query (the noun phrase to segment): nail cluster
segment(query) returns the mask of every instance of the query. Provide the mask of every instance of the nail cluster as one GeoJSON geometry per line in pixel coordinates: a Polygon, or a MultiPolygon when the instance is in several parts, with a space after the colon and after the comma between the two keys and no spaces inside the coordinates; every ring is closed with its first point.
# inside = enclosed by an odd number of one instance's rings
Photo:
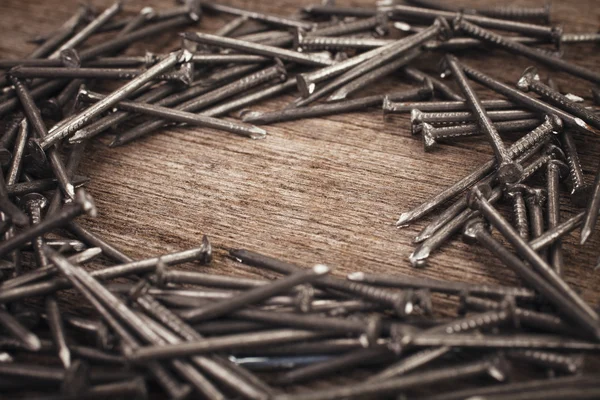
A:
{"type": "MultiPolygon", "coordinates": [[[[600,316],[563,277],[569,266],[561,245],[564,236],[581,227],[581,246],[592,236],[600,209],[600,169],[592,185],[581,167],[574,138],[600,130],[599,115],[576,94],[562,92],[552,79],[542,80],[534,65],[543,65],[598,86],[600,73],[562,59],[561,46],[600,41],[599,33],[565,33],[550,21],[550,6],[459,8],[438,0],[381,1],[371,8],[335,6],[332,1],[304,8],[297,15],[287,17],[195,0],[186,0],[164,11],[148,7],[131,14],[120,0],[101,12],[83,4],[56,31],[31,39],[38,47],[24,59],[0,59],[0,116],[5,120],[0,142],[0,342],[0,397],[15,399],[185,398],[275,400],[326,400],[356,398],[465,399],[600,399],[599,375],[584,370],[584,360],[600,353],[600,316]],[[425,152],[442,144],[480,136],[490,147],[494,156],[467,176],[399,217],[399,228],[439,211],[415,239],[417,247],[409,259],[412,266],[423,268],[432,254],[460,232],[465,242],[484,248],[518,276],[523,286],[482,284],[357,271],[341,279],[326,265],[303,266],[248,249],[229,249],[214,255],[222,261],[257,273],[255,278],[219,274],[206,268],[214,258],[211,244],[205,235],[197,247],[137,261],[82,225],[79,216],[97,217],[96,207],[78,167],[90,139],[116,131],[110,147],[126,145],[171,125],[217,129],[241,136],[239,140],[267,138],[267,131],[259,126],[367,110],[382,110],[388,124],[396,114],[410,114],[409,132],[422,139],[425,152]],[[461,58],[464,51],[483,52],[498,50],[528,58],[532,63],[517,82],[506,83],[470,66],[461,58]],[[170,35],[179,45],[165,53],[124,54],[130,45],[170,35]],[[297,90],[298,97],[285,108],[264,113],[247,109],[260,101],[297,90]],[[360,95],[375,83],[396,73],[414,84],[411,88],[360,95]],[[202,32],[202,20],[216,14],[229,19],[217,32],[202,32]],[[563,186],[579,213],[566,220],[560,212],[563,186]],[[440,59],[438,71],[421,71],[418,62],[427,56],[440,59]],[[454,315],[435,309],[439,297],[456,306],[454,315]],[[481,99],[474,82],[496,93],[496,99],[481,99]],[[532,376],[512,382],[514,367],[525,368],[532,376]],[[88,39],[100,34],[106,39],[89,45],[88,39]],[[115,81],[116,90],[108,90],[105,81],[115,81]],[[240,109],[239,119],[223,118],[240,109]],[[325,386],[311,383],[336,377],[325,386]],[[507,203],[510,217],[498,206],[507,203]]],[[[594,86],[589,95],[598,103],[600,91],[594,86]]]]}

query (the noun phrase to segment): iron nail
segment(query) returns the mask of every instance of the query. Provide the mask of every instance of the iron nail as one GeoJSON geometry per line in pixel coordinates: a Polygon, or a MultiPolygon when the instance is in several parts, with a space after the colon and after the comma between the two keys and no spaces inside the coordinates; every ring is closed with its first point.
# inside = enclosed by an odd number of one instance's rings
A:
{"type": "MultiPolygon", "coordinates": [[[[491,359],[487,358],[481,361],[472,361],[448,367],[443,367],[427,371],[394,378],[384,381],[372,381],[341,386],[308,393],[292,394],[284,394],[276,396],[273,400],[328,400],[341,399],[354,396],[381,397],[391,393],[397,393],[415,387],[430,385],[445,381],[452,381],[462,378],[490,375],[501,381],[506,380],[507,368],[505,361],[497,358],[491,359]]],[[[454,335],[445,335],[449,337],[454,337],[454,335]]]]}
{"type": "Polygon", "coordinates": [[[565,153],[570,170],[570,178],[571,184],[570,197],[571,203],[577,207],[581,208],[585,207],[590,197],[591,185],[586,182],[583,173],[577,149],[574,140],[573,135],[567,131],[563,131],[560,136],[560,140],[565,153]]]}
{"type": "MultiPolygon", "coordinates": [[[[416,128],[425,123],[432,125],[438,125],[469,122],[476,119],[474,113],[467,111],[443,112],[424,112],[418,109],[411,110],[411,134],[417,134],[421,131],[416,128]]],[[[501,122],[530,119],[536,119],[538,115],[529,111],[519,110],[496,110],[492,111],[488,111],[487,115],[492,122],[501,122]]],[[[498,131],[497,124],[494,125],[498,131]]],[[[502,129],[506,129],[505,125],[502,129]]]]}
{"type": "MultiPolygon", "coordinates": [[[[424,122],[420,128],[423,139],[424,150],[427,152],[432,151],[437,147],[439,141],[445,141],[482,135],[477,123],[471,123],[458,125],[440,126],[434,126],[424,122]]],[[[531,131],[540,125],[540,120],[536,118],[530,119],[502,121],[493,124],[499,133],[506,133],[527,131],[531,131]]]]}
{"type": "Polygon", "coordinates": [[[555,115],[563,121],[565,125],[581,130],[592,132],[592,128],[581,119],[559,109],[524,93],[492,78],[473,68],[468,66],[463,63],[462,66],[463,70],[468,77],[478,83],[489,88],[494,91],[505,96],[516,104],[521,104],[527,108],[544,113],[548,115],[555,115]]]}
{"type": "Polygon", "coordinates": [[[76,34],[63,44],[56,50],[47,57],[50,58],[58,58],[63,50],[74,48],[88,39],[93,34],[104,24],[116,15],[121,9],[122,5],[121,1],[117,1],[89,23],[76,34]]]}
{"type": "Polygon", "coordinates": [[[497,131],[493,125],[478,97],[469,83],[457,59],[453,56],[447,55],[444,59],[446,64],[451,70],[453,76],[464,94],[473,114],[481,129],[483,131],[491,145],[498,163],[498,177],[502,183],[514,183],[519,179],[522,172],[522,167],[512,159],[507,148],[504,144],[497,131]]]}
{"type": "Polygon", "coordinates": [[[507,189],[506,194],[512,202],[513,208],[514,224],[520,236],[525,240],[529,240],[529,225],[527,211],[524,196],[525,192],[527,194],[529,189],[526,185],[520,184],[510,185],[507,189]]]}
{"type": "Polygon", "coordinates": [[[592,335],[597,338],[600,333],[594,311],[589,308],[564,282],[551,267],[546,264],[541,257],[530,248],[526,244],[503,218],[489,204],[485,199],[485,191],[490,190],[483,187],[476,187],[469,193],[470,205],[477,206],[482,214],[493,223],[494,227],[500,231],[510,243],[517,247],[518,252],[530,262],[534,269],[530,269],[518,258],[491,236],[481,221],[477,221],[466,225],[464,232],[465,236],[478,242],[496,255],[508,266],[516,271],[525,280],[532,285],[567,316],[581,324],[592,335]]]}
{"type": "MultiPolygon", "coordinates": [[[[132,68],[109,68],[87,67],[64,67],[60,68],[50,67],[26,67],[18,66],[10,69],[9,74],[17,78],[35,78],[58,79],[88,79],[111,80],[131,80],[138,77],[146,72],[145,70],[132,68]]],[[[159,80],[172,81],[186,86],[190,85],[192,79],[191,70],[181,67],[180,69],[173,72],[160,73],[153,76],[152,80],[159,80]]]]}
{"type": "MultiPolygon", "coordinates": [[[[412,210],[402,214],[396,224],[398,226],[402,226],[423,216],[447,200],[462,192],[469,187],[480,180],[485,176],[492,172],[495,165],[495,160],[491,160],[486,163],[458,182],[412,210]]],[[[547,117],[546,120],[535,129],[513,144],[509,149],[513,158],[519,157],[529,150],[536,147],[539,144],[548,141],[553,133],[562,129],[562,123],[560,119],[556,117],[547,117]]]]}
{"type": "MultiPolygon", "coordinates": [[[[531,235],[532,239],[529,243],[537,252],[538,250],[531,244],[545,232],[545,221],[543,209],[546,203],[547,197],[547,192],[543,189],[533,188],[529,187],[528,192],[525,198],[527,204],[527,208],[530,221],[531,235]]],[[[545,259],[545,255],[543,252],[542,255],[545,259]]]]}
{"type": "MultiPolygon", "coordinates": [[[[569,174],[569,168],[567,164],[557,159],[548,161],[546,178],[547,182],[547,212],[548,230],[556,227],[560,222],[560,192],[559,181],[566,178],[569,174]]],[[[559,275],[562,275],[564,270],[564,262],[561,243],[559,239],[550,247],[549,256],[550,265],[554,268],[559,275]]]]}
{"type": "Polygon", "coordinates": [[[96,45],[91,46],[80,52],[80,59],[84,63],[101,55],[113,53],[135,42],[152,37],[167,30],[180,27],[194,22],[187,14],[174,18],[152,24],[147,27],[139,29],[125,35],[111,39],[105,41],[96,45]]]}
{"type": "Polygon", "coordinates": [[[589,238],[592,234],[594,230],[597,220],[600,209],[600,164],[598,169],[588,202],[585,213],[585,215],[581,231],[580,242],[583,245],[589,238]]]}
{"type": "MultiPolygon", "coordinates": [[[[42,212],[48,205],[48,200],[42,195],[38,193],[28,193],[20,199],[22,207],[24,208],[29,216],[31,225],[38,225],[42,220],[42,212]]],[[[38,268],[47,268],[48,263],[41,250],[44,242],[43,236],[39,236],[32,239],[33,247],[38,268]]]]}
{"type": "Polygon", "coordinates": [[[16,318],[3,308],[0,306],[0,324],[7,332],[20,341],[21,341],[26,348],[31,351],[38,351],[41,347],[41,343],[38,337],[28,329],[16,318]]]}
{"type": "Polygon", "coordinates": [[[25,151],[25,148],[29,133],[29,124],[27,119],[23,119],[19,125],[17,137],[15,139],[12,158],[6,177],[6,181],[7,185],[11,185],[17,183],[20,178],[23,165],[23,159],[25,151]]]}
{"type": "Polygon", "coordinates": [[[314,27],[314,23],[310,22],[304,21],[263,13],[251,11],[227,5],[210,3],[202,3],[202,8],[209,10],[230,14],[247,18],[247,19],[256,20],[266,24],[288,28],[300,28],[309,30],[314,27]]]}
{"type": "Polygon", "coordinates": [[[62,316],[57,300],[52,296],[48,296],[45,302],[45,306],[48,323],[54,344],[60,360],[65,369],[69,368],[71,364],[71,352],[67,344],[64,325],[62,316]]]}
{"type": "Polygon", "coordinates": [[[551,229],[547,230],[541,234],[538,238],[533,239],[529,244],[534,250],[538,251],[547,247],[566,234],[574,230],[582,224],[585,216],[585,211],[583,211],[578,214],[551,229]]]}
{"type": "Polygon", "coordinates": [[[539,95],[542,99],[571,114],[582,119],[587,123],[600,130],[600,118],[593,112],[578,104],[542,83],[536,68],[532,67],[528,67],[523,73],[517,83],[516,87],[525,92],[531,91],[539,95]]]}
{"type": "MultiPolygon", "coordinates": [[[[414,109],[418,109],[424,112],[439,112],[462,111],[468,110],[468,106],[463,100],[457,101],[440,101],[418,102],[393,102],[393,101],[384,102],[383,108],[384,114],[399,113],[409,113],[414,109]]],[[[515,108],[514,103],[504,100],[481,100],[483,106],[488,110],[512,109],[515,108]]],[[[436,88],[434,83],[434,89],[436,88]]]]}
{"type": "MultiPolygon", "coordinates": [[[[545,313],[516,306],[513,310],[516,319],[521,326],[552,333],[562,333],[573,334],[574,330],[572,326],[559,317],[553,314],[545,313]]],[[[469,294],[461,296],[461,311],[468,309],[480,312],[492,310],[498,310],[503,307],[502,303],[495,300],[475,297],[469,294]]]]}
{"type": "Polygon", "coordinates": [[[190,53],[184,52],[173,52],[163,60],[103,99],[82,112],[72,117],[67,121],[50,130],[49,134],[42,139],[30,142],[33,153],[38,160],[45,160],[45,151],[54,144],[66,137],[70,136],[83,126],[89,124],[91,119],[103,112],[107,110],[152,79],[175,65],[175,64],[189,61],[190,53]]]}
{"type": "Polygon", "coordinates": [[[254,54],[277,58],[297,63],[315,66],[327,66],[333,63],[321,57],[315,57],[314,55],[304,54],[293,51],[272,46],[245,41],[237,39],[218,36],[205,33],[182,33],[181,36],[188,40],[205,44],[230,48],[254,54]]]}
{"type": "Polygon", "coordinates": [[[600,42],[600,32],[592,33],[563,33],[560,38],[560,44],[584,43],[595,42],[595,43],[600,42]]]}
{"type": "MultiPolygon", "coordinates": [[[[436,92],[444,98],[450,100],[464,102],[464,98],[459,94],[452,89],[441,80],[435,77],[425,73],[413,67],[409,66],[405,66],[402,70],[405,75],[409,78],[421,82],[423,82],[428,79],[431,81],[436,92]]],[[[440,42],[445,44],[447,42],[440,42]]]]}
{"type": "MultiPolygon", "coordinates": [[[[401,67],[413,61],[422,54],[420,50],[414,50],[397,59],[372,70],[340,87],[329,96],[326,101],[328,102],[332,102],[344,100],[352,94],[382,78],[392,73],[401,67]]],[[[426,79],[423,84],[430,87],[429,93],[433,94],[433,85],[430,80],[426,79]]]]}
{"type": "Polygon", "coordinates": [[[432,25],[422,32],[394,42],[386,46],[379,48],[380,52],[376,52],[372,57],[366,59],[358,65],[354,66],[317,91],[308,91],[312,92],[308,97],[300,99],[294,102],[294,107],[302,107],[338,89],[344,85],[383,65],[401,57],[406,57],[406,53],[413,52],[415,48],[431,38],[436,36],[443,40],[447,39],[450,35],[450,29],[446,21],[442,19],[436,19],[432,25]]]}
{"type": "Polygon", "coordinates": [[[429,84],[422,87],[385,95],[378,95],[368,96],[353,100],[349,100],[331,104],[321,104],[307,107],[297,108],[287,108],[282,110],[262,113],[260,112],[244,112],[242,121],[259,125],[276,123],[306,118],[316,117],[356,111],[360,111],[368,107],[376,106],[382,103],[385,98],[389,98],[399,101],[415,99],[421,99],[430,97],[432,92],[429,84]]]}
{"type": "Polygon", "coordinates": [[[92,216],[96,216],[96,210],[92,199],[83,189],[79,189],[76,194],[75,202],[68,205],[59,212],[53,215],[49,216],[38,224],[33,225],[0,244],[0,254],[5,255],[46,232],[65,225],[79,215],[86,213],[92,216]]]}
{"type": "Polygon", "coordinates": [[[271,284],[258,287],[248,290],[231,299],[217,302],[207,306],[198,308],[184,313],[184,317],[188,320],[194,321],[212,319],[232,312],[244,306],[262,301],[277,294],[288,290],[297,285],[314,281],[317,279],[330,272],[329,268],[323,265],[316,265],[312,269],[304,271],[304,270],[292,274],[285,278],[275,281],[271,284]]]}
{"type": "Polygon", "coordinates": [[[454,29],[473,37],[502,48],[512,53],[524,56],[549,66],[555,69],[561,70],[578,77],[596,83],[600,83],[600,74],[594,72],[583,67],[578,66],[558,58],[539,51],[535,49],[510,40],[511,39],[486,30],[466,21],[464,18],[460,17],[454,20],[454,29]]]}
{"type": "Polygon", "coordinates": [[[505,353],[506,357],[509,359],[536,365],[553,370],[559,371],[563,373],[574,374],[581,370],[583,366],[583,358],[581,355],[575,356],[564,355],[559,353],[537,350],[512,350],[505,353]]]}
{"type": "MultiPolygon", "coordinates": [[[[283,81],[286,77],[286,71],[279,59],[274,66],[263,69],[255,73],[246,76],[240,80],[220,87],[214,90],[180,104],[175,109],[177,110],[191,112],[195,112],[207,107],[224,99],[245,91],[266,82],[274,80],[278,80],[283,81]]],[[[165,125],[167,121],[161,120],[155,120],[140,125],[117,136],[111,144],[112,147],[124,144],[141,136],[149,133],[165,125]]]]}
{"type": "Polygon", "coordinates": [[[444,293],[458,295],[462,293],[469,293],[478,296],[485,297],[502,298],[508,296],[512,296],[519,299],[528,300],[534,299],[536,295],[532,290],[524,288],[516,287],[492,285],[483,285],[461,282],[439,280],[428,278],[422,278],[395,274],[393,275],[358,272],[347,275],[348,279],[354,281],[361,282],[372,285],[395,288],[404,288],[427,289],[433,292],[444,293]]]}
{"type": "MultiPolygon", "coordinates": [[[[125,111],[130,111],[150,115],[171,121],[185,123],[192,125],[203,126],[230,132],[253,139],[263,139],[266,135],[266,131],[255,126],[237,123],[178,110],[160,106],[144,103],[128,101],[121,101],[115,105],[116,107],[125,111]]],[[[105,96],[83,89],[80,93],[83,101],[90,102],[94,102],[101,101],[105,96]]]]}
{"type": "MultiPolygon", "coordinates": [[[[46,140],[50,135],[42,118],[40,111],[35,104],[33,95],[18,78],[11,76],[11,81],[15,88],[16,92],[34,132],[36,136],[28,141],[29,145],[34,141],[46,140]]],[[[50,165],[65,194],[68,198],[73,199],[75,195],[74,185],[71,183],[61,158],[56,147],[48,148],[50,165]]],[[[42,152],[42,158],[35,157],[39,154],[35,150],[32,152],[30,146],[30,151],[37,161],[42,162],[46,161],[46,155],[42,152]]]]}
{"type": "MultiPolygon", "coordinates": [[[[555,41],[559,39],[562,32],[562,28],[551,26],[546,26],[520,22],[503,19],[491,18],[478,15],[464,14],[462,19],[489,29],[496,29],[505,31],[518,33],[524,36],[533,36],[546,38],[555,41]]],[[[438,17],[444,18],[450,21],[456,18],[456,11],[429,10],[430,9],[400,5],[396,5],[388,7],[381,7],[380,11],[389,13],[389,17],[393,20],[411,17],[431,20],[438,17]]]]}

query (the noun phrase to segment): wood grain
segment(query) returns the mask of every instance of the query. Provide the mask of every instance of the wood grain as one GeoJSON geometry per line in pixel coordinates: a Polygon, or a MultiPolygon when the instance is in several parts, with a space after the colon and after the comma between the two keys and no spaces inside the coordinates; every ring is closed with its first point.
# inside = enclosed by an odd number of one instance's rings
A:
{"type": "MultiPolygon", "coordinates": [[[[198,245],[203,234],[207,234],[216,249],[215,261],[207,269],[220,273],[251,274],[257,271],[226,259],[225,250],[232,247],[244,247],[305,265],[324,263],[334,268],[338,276],[357,270],[425,276],[463,281],[512,283],[516,277],[484,249],[463,244],[458,237],[432,256],[428,267],[419,271],[411,267],[407,258],[413,249],[412,240],[429,219],[424,220],[402,229],[393,226],[398,215],[454,182],[488,159],[492,153],[485,141],[479,139],[443,146],[433,153],[424,153],[421,139],[410,135],[408,119],[402,116],[384,124],[380,110],[373,109],[352,114],[284,123],[268,127],[268,139],[252,141],[219,131],[197,128],[166,129],[121,148],[111,149],[106,146],[110,138],[95,140],[88,151],[80,171],[92,178],[88,189],[97,202],[99,217],[82,221],[85,226],[114,243],[137,260],[198,245]]],[[[52,31],[71,15],[78,1],[3,0],[0,4],[0,51],[3,58],[24,56],[34,48],[25,41],[38,34],[52,31]]],[[[599,252],[600,234],[583,247],[577,245],[578,233],[565,239],[566,280],[594,305],[598,303],[600,278],[592,269],[599,252]]],[[[506,82],[514,83],[531,61],[496,50],[492,52],[480,51],[458,54],[462,60],[506,82]]],[[[568,31],[596,31],[599,22],[600,8],[595,0],[553,3],[553,18],[568,31]]],[[[584,170],[591,182],[599,157],[600,142],[596,136],[576,134],[576,142],[580,149],[584,170]]],[[[313,1],[230,1],[234,5],[286,15],[313,1]]],[[[600,68],[595,45],[578,45],[565,48],[565,59],[596,70],[600,68]]],[[[552,75],[564,90],[590,99],[589,83],[552,71],[552,75]]],[[[410,87],[412,83],[396,74],[363,94],[410,87]]],[[[144,49],[160,50],[176,44],[173,34],[135,47],[128,52],[133,54],[144,49]]],[[[197,29],[212,33],[231,17],[206,15],[197,29]]],[[[256,110],[276,110],[290,102],[298,93],[257,104],[256,110]]],[[[127,2],[127,12],[133,12],[142,6],[169,7],[171,1],[127,2]]],[[[425,69],[435,73],[439,55],[429,55],[418,63],[425,69]]],[[[565,198],[562,205],[563,219],[573,215],[575,211],[565,198]]],[[[372,5],[366,1],[340,1],[340,5],[372,5]]],[[[514,1],[514,5],[540,5],[542,1],[514,1]]],[[[93,3],[100,10],[111,2],[97,0],[93,3]]],[[[498,95],[481,89],[482,98],[494,98],[498,95]]],[[[547,76],[548,70],[540,66],[543,76],[547,76]]],[[[481,1],[463,4],[488,4],[481,1]]]]}

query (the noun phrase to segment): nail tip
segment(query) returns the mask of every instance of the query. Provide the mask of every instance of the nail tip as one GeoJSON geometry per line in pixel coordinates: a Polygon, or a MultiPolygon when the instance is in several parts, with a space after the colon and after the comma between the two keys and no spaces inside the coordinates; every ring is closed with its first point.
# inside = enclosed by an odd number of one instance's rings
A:
{"type": "Polygon", "coordinates": [[[408,225],[411,221],[411,218],[409,214],[407,213],[402,213],[399,218],[395,224],[397,228],[400,228],[408,226],[408,225]]]}

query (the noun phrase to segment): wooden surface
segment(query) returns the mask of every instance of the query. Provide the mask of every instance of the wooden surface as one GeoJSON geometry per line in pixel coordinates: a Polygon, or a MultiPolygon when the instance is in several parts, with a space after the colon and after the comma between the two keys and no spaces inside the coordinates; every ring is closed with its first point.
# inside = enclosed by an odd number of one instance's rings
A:
{"type": "MultiPolygon", "coordinates": [[[[203,233],[208,235],[215,249],[215,261],[207,269],[221,273],[252,274],[257,270],[237,264],[225,257],[227,247],[243,247],[306,265],[324,263],[334,268],[337,275],[359,270],[386,273],[399,273],[474,282],[516,283],[515,276],[484,249],[462,243],[459,236],[431,256],[427,269],[418,270],[411,267],[407,258],[414,248],[412,240],[429,219],[422,220],[406,228],[397,229],[394,224],[399,214],[435,194],[490,158],[490,147],[481,139],[441,146],[436,152],[424,154],[421,139],[410,135],[408,119],[404,117],[384,123],[379,109],[359,113],[284,123],[267,127],[269,135],[265,140],[253,141],[215,130],[179,128],[164,130],[124,147],[113,149],[107,147],[111,134],[95,141],[88,151],[80,171],[90,177],[89,191],[95,198],[99,212],[98,218],[82,221],[84,226],[108,239],[136,259],[153,256],[199,245],[203,233]]],[[[26,56],[34,47],[25,41],[38,34],[52,31],[72,14],[79,0],[2,0],[0,4],[0,52],[2,58],[26,56]]],[[[576,232],[565,241],[566,280],[595,305],[598,301],[600,278],[592,269],[599,252],[600,235],[596,234],[588,244],[580,248],[576,232]]],[[[505,82],[514,83],[531,61],[496,50],[492,52],[479,51],[458,55],[466,62],[505,82]]],[[[563,24],[566,31],[597,31],[600,13],[597,0],[553,3],[553,19],[563,24]]],[[[231,1],[234,5],[288,15],[301,6],[311,4],[313,0],[231,1]]],[[[577,133],[576,139],[587,178],[591,181],[598,161],[599,139],[577,133]]],[[[566,49],[565,58],[598,71],[598,46],[578,45],[566,49]]],[[[589,83],[554,71],[552,75],[563,89],[589,99],[589,83]]],[[[177,43],[172,34],[135,47],[130,52],[167,49],[177,43]]],[[[410,87],[411,83],[397,74],[366,93],[410,87]]],[[[201,20],[198,30],[212,32],[232,17],[210,15],[201,20]]],[[[291,101],[297,93],[253,106],[256,110],[277,110],[291,101]]],[[[162,8],[171,7],[172,1],[129,1],[126,8],[131,13],[143,4],[162,8]]],[[[435,73],[439,55],[430,55],[419,62],[423,68],[435,73]]],[[[566,197],[563,202],[563,219],[574,214],[566,197]]],[[[543,1],[519,1],[510,4],[539,5],[543,1]]],[[[111,2],[95,0],[94,5],[101,9],[111,2]]],[[[493,98],[499,96],[481,89],[482,97],[493,98]]],[[[357,1],[351,4],[369,6],[373,2],[357,1]]],[[[548,70],[540,68],[545,78],[548,70]]]]}

